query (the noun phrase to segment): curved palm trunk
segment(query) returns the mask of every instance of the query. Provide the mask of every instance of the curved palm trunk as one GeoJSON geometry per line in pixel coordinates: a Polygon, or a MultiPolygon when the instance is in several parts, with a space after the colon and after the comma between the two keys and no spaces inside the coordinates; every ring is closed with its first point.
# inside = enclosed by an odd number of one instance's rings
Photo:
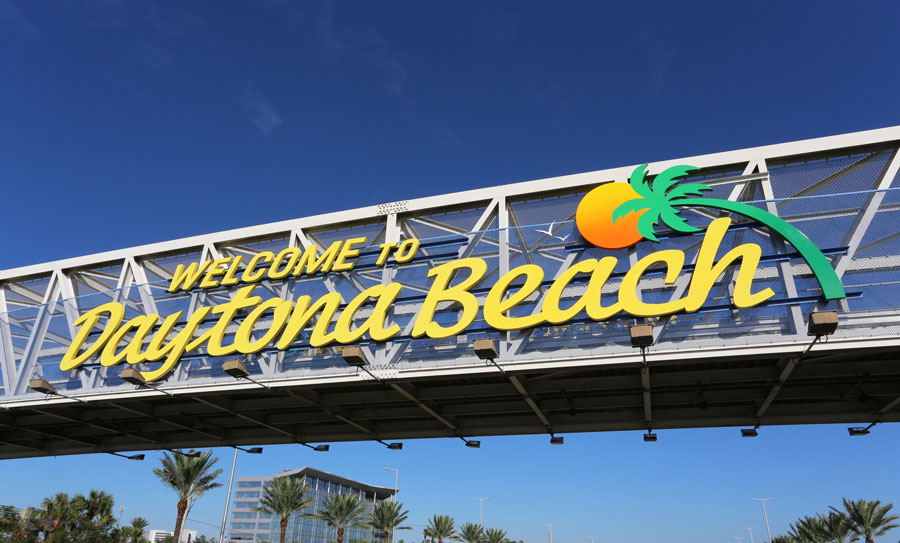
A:
{"type": "Polygon", "coordinates": [[[344,527],[343,525],[339,525],[337,531],[337,543],[343,543],[344,531],[344,527]]]}
{"type": "Polygon", "coordinates": [[[383,529],[383,543],[389,543],[389,530],[385,529],[384,531],[383,529]]]}
{"type": "Polygon", "coordinates": [[[280,543],[285,543],[286,533],[286,528],[289,520],[287,516],[281,517],[280,526],[280,543]]]}
{"type": "Polygon", "coordinates": [[[179,543],[185,514],[188,504],[186,499],[180,499],[177,505],[177,512],[176,523],[173,538],[173,543],[179,543]]]}
{"type": "Polygon", "coordinates": [[[806,261],[820,284],[824,295],[827,300],[846,298],[842,284],[830,262],[815,245],[799,230],[782,219],[754,206],[739,202],[702,197],[671,201],[669,205],[678,206],[699,206],[715,208],[735,212],[760,222],[773,229],[794,247],[806,261]]]}

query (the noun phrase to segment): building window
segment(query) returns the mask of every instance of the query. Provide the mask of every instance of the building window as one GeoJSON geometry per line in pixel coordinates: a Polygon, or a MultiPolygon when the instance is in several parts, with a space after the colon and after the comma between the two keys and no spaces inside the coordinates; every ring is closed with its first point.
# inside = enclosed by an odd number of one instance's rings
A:
{"type": "Polygon", "coordinates": [[[263,482],[261,481],[238,481],[236,486],[239,488],[257,488],[262,486],[263,482]]]}

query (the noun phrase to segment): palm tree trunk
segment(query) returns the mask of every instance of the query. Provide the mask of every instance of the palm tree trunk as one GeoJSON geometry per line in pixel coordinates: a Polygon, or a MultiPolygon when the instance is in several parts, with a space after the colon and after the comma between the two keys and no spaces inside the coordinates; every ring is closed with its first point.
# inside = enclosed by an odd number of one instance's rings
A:
{"type": "Polygon", "coordinates": [[[384,531],[383,529],[383,543],[389,543],[389,530],[385,529],[384,531]]]}
{"type": "Polygon", "coordinates": [[[670,205],[677,206],[699,206],[715,208],[735,212],[760,222],[774,230],[793,246],[807,262],[818,281],[827,300],[846,298],[842,284],[830,262],[815,245],[799,230],[782,219],[764,210],[745,203],[709,198],[688,198],[670,201],[670,205]]]}
{"type": "Polygon", "coordinates": [[[339,525],[337,531],[337,543],[343,543],[344,531],[344,527],[343,525],[339,525]]]}
{"type": "Polygon", "coordinates": [[[176,523],[173,538],[173,543],[179,543],[185,514],[187,507],[187,499],[180,499],[177,505],[177,512],[176,523]]]}
{"type": "Polygon", "coordinates": [[[280,543],[285,543],[286,533],[286,529],[288,522],[288,517],[282,517],[280,523],[280,543]]]}

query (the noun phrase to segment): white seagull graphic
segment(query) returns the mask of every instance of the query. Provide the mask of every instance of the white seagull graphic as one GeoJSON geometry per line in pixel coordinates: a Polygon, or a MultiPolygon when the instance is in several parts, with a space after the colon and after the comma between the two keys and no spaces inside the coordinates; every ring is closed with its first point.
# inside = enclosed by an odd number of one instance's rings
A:
{"type": "Polygon", "coordinates": [[[555,220],[549,224],[548,230],[535,230],[539,233],[546,234],[546,235],[560,240],[561,241],[565,241],[569,237],[568,235],[564,236],[557,236],[553,234],[553,229],[555,224],[555,220]]]}

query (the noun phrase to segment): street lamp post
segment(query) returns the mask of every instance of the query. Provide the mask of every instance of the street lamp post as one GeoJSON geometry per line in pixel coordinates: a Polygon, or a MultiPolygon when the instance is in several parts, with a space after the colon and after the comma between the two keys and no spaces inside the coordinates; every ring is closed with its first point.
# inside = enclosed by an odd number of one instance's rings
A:
{"type": "MultiPolygon", "coordinates": [[[[394,489],[395,491],[393,497],[393,503],[397,503],[398,484],[399,478],[399,468],[391,468],[385,467],[384,470],[393,471],[395,472],[395,482],[394,489]]],[[[395,529],[392,528],[391,533],[391,543],[395,543],[395,529]]]]}
{"type": "Polygon", "coordinates": [[[771,534],[768,520],[767,515],[766,505],[766,501],[774,500],[775,498],[771,497],[769,498],[765,498],[761,499],[757,498],[752,498],[753,500],[761,502],[763,507],[766,526],[767,532],[768,542],[766,543],[771,543],[771,534]]]}
{"type": "Polygon", "coordinates": [[[749,531],[750,543],[754,543],[753,534],[752,530],[756,528],[757,527],[745,527],[745,529],[749,531]]]}
{"type": "Polygon", "coordinates": [[[256,447],[248,449],[244,449],[239,447],[234,447],[234,454],[228,488],[226,496],[226,500],[220,532],[218,540],[219,543],[224,543],[224,537],[227,520],[227,515],[230,504],[230,500],[234,478],[237,457],[239,450],[252,454],[261,454],[263,450],[261,447],[256,447]]]}
{"type": "Polygon", "coordinates": [[[477,498],[474,497],[471,499],[479,501],[480,517],[480,521],[479,525],[483,527],[484,526],[483,519],[483,505],[484,501],[490,500],[492,499],[491,497],[477,498]]]}
{"type": "Polygon", "coordinates": [[[549,529],[548,538],[549,543],[553,543],[552,528],[555,524],[551,523],[545,523],[545,526],[548,526],[549,529]]]}

